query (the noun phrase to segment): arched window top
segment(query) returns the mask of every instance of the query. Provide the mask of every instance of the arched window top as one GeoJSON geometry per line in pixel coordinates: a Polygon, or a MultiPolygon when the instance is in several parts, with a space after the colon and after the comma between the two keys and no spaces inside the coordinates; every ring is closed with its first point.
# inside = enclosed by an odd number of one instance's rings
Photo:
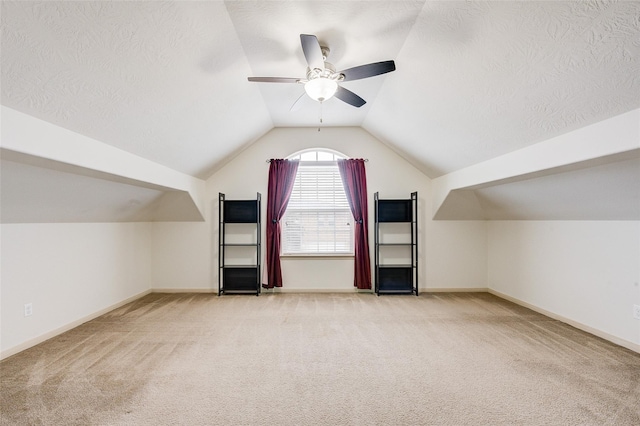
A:
{"type": "Polygon", "coordinates": [[[334,162],[339,159],[347,159],[347,156],[337,151],[323,148],[314,148],[296,152],[286,159],[293,160],[297,159],[303,162],[334,162]]]}

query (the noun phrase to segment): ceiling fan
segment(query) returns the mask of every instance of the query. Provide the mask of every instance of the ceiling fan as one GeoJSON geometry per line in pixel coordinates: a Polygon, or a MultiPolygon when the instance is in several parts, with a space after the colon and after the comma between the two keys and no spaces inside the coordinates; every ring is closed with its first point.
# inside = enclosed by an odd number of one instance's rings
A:
{"type": "Polygon", "coordinates": [[[334,66],[330,62],[325,62],[330,50],[326,47],[320,45],[315,35],[300,34],[302,48],[308,66],[305,78],[263,77],[247,77],[250,82],[283,83],[297,83],[304,84],[306,94],[314,100],[322,103],[334,96],[347,104],[357,107],[364,105],[366,101],[351,91],[339,85],[340,82],[362,79],[394,71],[396,68],[393,60],[378,62],[354,67],[340,71],[336,71],[334,66]]]}

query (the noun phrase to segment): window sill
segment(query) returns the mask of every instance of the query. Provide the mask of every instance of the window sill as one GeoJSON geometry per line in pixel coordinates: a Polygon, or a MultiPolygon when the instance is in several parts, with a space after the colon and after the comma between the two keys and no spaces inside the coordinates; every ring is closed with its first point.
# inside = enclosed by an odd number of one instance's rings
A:
{"type": "Polygon", "coordinates": [[[319,254],[313,253],[315,254],[280,254],[281,259],[323,259],[337,259],[341,260],[345,259],[354,258],[354,254],[350,253],[342,254],[331,253],[325,254],[319,254]]]}

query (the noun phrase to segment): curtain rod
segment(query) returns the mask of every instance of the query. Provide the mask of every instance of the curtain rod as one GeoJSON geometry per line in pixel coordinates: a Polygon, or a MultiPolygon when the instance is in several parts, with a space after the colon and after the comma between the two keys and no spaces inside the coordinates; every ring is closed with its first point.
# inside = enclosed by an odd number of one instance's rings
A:
{"type": "MultiPolygon", "coordinates": [[[[266,163],[271,163],[272,159],[268,159],[267,161],[266,159],[266,163]]],[[[366,159],[362,159],[365,161],[363,162],[367,162],[370,160],[366,159]]]]}

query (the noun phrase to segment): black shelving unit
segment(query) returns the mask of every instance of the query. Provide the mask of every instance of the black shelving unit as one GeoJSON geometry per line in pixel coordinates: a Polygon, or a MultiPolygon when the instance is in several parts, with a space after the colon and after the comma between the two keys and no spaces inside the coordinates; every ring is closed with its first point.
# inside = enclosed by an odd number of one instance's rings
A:
{"type": "Polygon", "coordinates": [[[257,193],[256,200],[227,200],[224,193],[219,193],[219,257],[218,296],[231,293],[238,294],[260,294],[261,263],[261,194],[257,193]]]}
{"type": "Polygon", "coordinates": [[[376,295],[385,294],[413,294],[418,295],[418,206],[418,192],[411,193],[410,199],[380,199],[377,191],[374,195],[375,211],[375,291],[376,295]]]}

